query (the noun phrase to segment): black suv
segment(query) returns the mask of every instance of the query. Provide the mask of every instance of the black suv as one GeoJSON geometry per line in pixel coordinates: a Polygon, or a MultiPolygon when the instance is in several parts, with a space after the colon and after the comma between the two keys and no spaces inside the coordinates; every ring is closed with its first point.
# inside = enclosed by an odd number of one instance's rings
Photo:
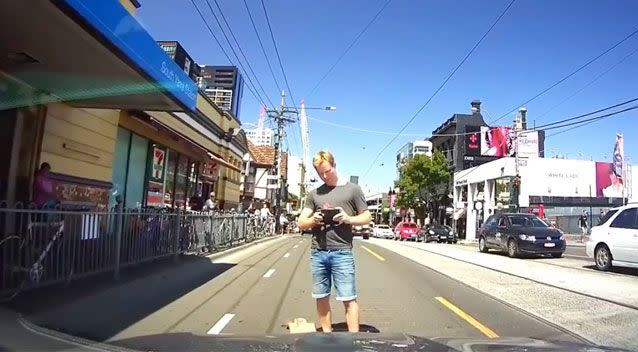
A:
{"type": "Polygon", "coordinates": [[[565,250],[566,243],[564,239],[563,234],[560,230],[553,227],[535,215],[531,214],[513,213],[504,213],[491,215],[479,230],[479,250],[486,253],[490,249],[495,249],[507,252],[510,257],[517,257],[524,253],[531,254],[549,254],[556,258],[560,258],[565,250]]]}

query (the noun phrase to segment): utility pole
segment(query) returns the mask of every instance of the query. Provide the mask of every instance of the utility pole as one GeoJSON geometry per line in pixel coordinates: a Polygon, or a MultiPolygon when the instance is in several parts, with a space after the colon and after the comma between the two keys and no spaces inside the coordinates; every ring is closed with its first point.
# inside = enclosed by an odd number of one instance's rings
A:
{"type": "Polygon", "coordinates": [[[283,182],[282,182],[284,175],[281,174],[282,169],[281,164],[282,159],[281,154],[282,136],[283,138],[285,124],[295,122],[295,119],[286,116],[286,114],[293,113],[297,111],[288,109],[285,105],[285,93],[282,89],[281,96],[281,104],[279,110],[268,110],[267,112],[269,117],[276,121],[277,127],[275,138],[275,155],[274,166],[271,175],[271,179],[276,179],[277,181],[275,192],[274,202],[275,210],[275,225],[276,231],[277,233],[280,229],[281,199],[283,191],[283,182]]]}
{"type": "Polygon", "coordinates": [[[515,120],[513,128],[514,137],[515,169],[515,176],[513,184],[514,191],[514,201],[516,213],[520,211],[520,191],[521,181],[519,169],[519,134],[522,130],[526,128],[526,115],[527,109],[522,106],[519,110],[519,114],[515,120]]]}

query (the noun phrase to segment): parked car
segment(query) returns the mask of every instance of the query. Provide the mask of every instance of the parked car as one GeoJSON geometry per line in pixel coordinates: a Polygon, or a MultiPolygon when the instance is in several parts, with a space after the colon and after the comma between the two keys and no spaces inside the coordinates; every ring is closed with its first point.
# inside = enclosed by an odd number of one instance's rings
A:
{"type": "Polygon", "coordinates": [[[449,243],[457,243],[458,239],[451,226],[434,224],[435,225],[430,225],[426,228],[422,229],[419,233],[418,240],[426,242],[436,242],[440,243],[444,242],[449,243]]]}
{"type": "Polygon", "coordinates": [[[357,225],[353,227],[353,236],[360,236],[364,239],[369,239],[370,233],[371,232],[369,223],[365,225],[357,225]]]}
{"type": "Polygon", "coordinates": [[[396,225],[394,232],[395,236],[395,240],[412,240],[416,241],[419,230],[416,224],[412,222],[401,222],[396,225]]]}
{"type": "Polygon", "coordinates": [[[394,234],[392,230],[389,225],[381,224],[377,225],[375,225],[372,230],[373,234],[373,237],[380,238],[388,239],[392,239],[394,236],[394,234]]]}
{"type": "Polygon", "coordinates": [[[630,204],[628,205],[611,209],[602,217],[597,226],[592,227],[588,242],[586,244],[586,252],[589,257],[594,259],[596,266],[599,270],[610,270],[613,266],[617,266],[638,268],[638,204],[630,204]]]}
{"type": "Polygon", "coordinates": [[[551,226],[537,216],[532,214],[512,213],[504,213],[490,216],[479,230],[479,250],[482,252],[487,252],[491,249],[506,251],[510,257],[517,257],[523,254],[548,254],[556,258],[561,257],[565,250],[566,243],[562,232],[558,229],[551,226]]]}

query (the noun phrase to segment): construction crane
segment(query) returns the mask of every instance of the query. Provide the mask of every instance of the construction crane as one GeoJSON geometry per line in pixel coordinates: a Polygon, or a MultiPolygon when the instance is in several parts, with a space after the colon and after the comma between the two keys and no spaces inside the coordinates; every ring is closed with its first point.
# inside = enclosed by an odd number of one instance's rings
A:
{"type": "Polygon", "coordinates": [[[310,147],[310,141],[308,124],[308,120],[305,107],[305,102],[303,99],[300,106],[299,119],[300,132],[302,143],[302,161],[301,166],[300,189],[300,195],[299,210],[301,210],[305,201],[307,188],[309,184],[306,181],[306,176],[311,167],[309,167],[310,159],[309,153],[310,147]]]}

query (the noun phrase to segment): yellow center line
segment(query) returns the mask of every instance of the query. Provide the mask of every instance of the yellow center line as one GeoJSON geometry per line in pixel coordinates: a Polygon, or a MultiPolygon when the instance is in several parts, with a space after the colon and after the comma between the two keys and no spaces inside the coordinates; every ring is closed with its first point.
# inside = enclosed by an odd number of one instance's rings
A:
{"type": "Polygon", "coordinates": [[[386,259],[380,255],[368,248],[362,245],[361,246],[362,248],[374,256],[381,261],[385,261],[386,259]]]}
{"type": "Polygon", "coordinates": [[[498,338],[499,336],[493,331],[459,308],[444,298],[439,296],[434,298],[446,307],[452,311],[471,325],[480,331],[485,335],[490,338],[498,338]]]}

